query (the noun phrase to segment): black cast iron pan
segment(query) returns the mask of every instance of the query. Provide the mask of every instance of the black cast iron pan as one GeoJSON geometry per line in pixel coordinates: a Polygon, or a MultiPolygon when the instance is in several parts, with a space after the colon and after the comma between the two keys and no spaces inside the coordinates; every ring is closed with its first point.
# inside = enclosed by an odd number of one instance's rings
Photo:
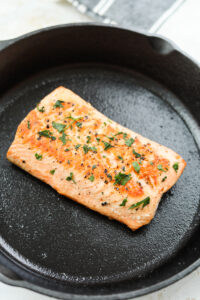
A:
{"type": "Polygon", "coordinates": [[[2,279],[8,283],[26,287],[53,296],[64,299],[124,299],[146,294],[166,286],[187,274],[200,265],[200,230],[199,226],[200,174],[200,158],[199,154],[200,138],[199,132],[200,114],[200,68],[169,42],[159,37],[108,26],[83,25],[64,25],[35,32],[13,40],[1,43],[0,60],[0,177],[0,260],[2,267],[2,279]],[[110,118],[143,135],[175,150],[187,160],[187,167],[177,184],[163,197],[155,218],[149,225],[135,232],[130,231],[126,226],[102,216],[58,194],[51,188],[8,162],[5,156],[8,148],[13,139],[17,126],[24,116],[38,103],[40,99],[59,85],[70,88],[110,118]]]}

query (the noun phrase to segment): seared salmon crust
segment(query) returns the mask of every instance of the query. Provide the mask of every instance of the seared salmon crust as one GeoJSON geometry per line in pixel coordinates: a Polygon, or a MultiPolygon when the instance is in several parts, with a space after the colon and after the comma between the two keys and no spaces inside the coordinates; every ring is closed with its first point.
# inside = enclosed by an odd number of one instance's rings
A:
{"type": "Polygon", "coordinates": [[[63,87],[58,87],[41,101],[25,118],[18,127],[15,138],[7,153],[8,160],[50,185],[59,193],[68,197],[100,213],[125,224],[133,230],[149,223],[154,216],[163,193],[174,185],[184,170],[186,163],[180,156],[172,150],[148,139],[110,120],[73,92],[63,87]]]}

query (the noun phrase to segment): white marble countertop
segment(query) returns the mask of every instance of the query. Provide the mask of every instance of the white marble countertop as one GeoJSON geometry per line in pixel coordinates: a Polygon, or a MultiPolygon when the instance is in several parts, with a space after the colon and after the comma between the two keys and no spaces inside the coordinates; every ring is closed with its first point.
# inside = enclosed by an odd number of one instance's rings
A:
{"type": "MultiPolygon", "coordinates": [[[[0,0],[0,40],[13,38],[30,31],[49,26],[66,23],[77,22],[87,22],[92,20],[76,11],[73,7],[64,0],[6,0],[0,0]]],[[[200,0],[186,0],[182,6],[176,12],[159,30],[158,33],[173,40],[177,45],[197,61],[200,62],[200,0]]],[[[138,300],[200,300],[200,268],[191,274],[174,284],[155,293],[138,298],[138,300]]],[[[0,283],[0,300],[42,300],[53,299],[21,288],[13,287],[0,283]]]]}

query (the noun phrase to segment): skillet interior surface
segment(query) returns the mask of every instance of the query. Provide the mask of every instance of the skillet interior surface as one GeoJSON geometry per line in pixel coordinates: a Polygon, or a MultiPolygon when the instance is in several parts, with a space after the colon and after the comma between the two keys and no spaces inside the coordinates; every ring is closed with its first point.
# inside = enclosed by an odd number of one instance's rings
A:
{"type": "Polygon", "coordinates": [[[181,250],[188,241],[198,223],[199,196],[200,192],[200,167],[199,149],[193,135],[193,130],[190,126],[191,116],[187,114],[187,120],[183,120],[183,108],[181,102],[169,91],[154,81],[136,72],[115,66],[100,64],[69,64],[58,68],[52,68],[41,72],[23,81],[7,92],[1,98],[0,117],[1,121],[0,142],[1,157],[0,162],[1,178],[0,185],[0,217],[1,239],[3,251],[13,257],[25,267],[44,277],[62,282],[69,291],[80,286],[75,292],[80,293],[82,287],[87,294],[106,293],[111,293],[123,288],[115,285],[124,281],[124,290],[127,281],[134,280],[135,284],[128,288],[135,290],[152,284],[151,280],[142,281],[138,278],[149,278],[158,270],[165,267],[181,250]],[[30,110],[36,106],[40,99],[60,85],[71,89],[90,103],[109,118],[153,140],[171,148],[180,154],[187,161],[187,166],[183,174],[175,186],[163,196],[154,220],[147,226],[135,232],[131,231],[123,225],[98,214],[58,194],[51,188],[8,162],[5,156],[7,150],[13,139],[17,126],[30,110]]]}

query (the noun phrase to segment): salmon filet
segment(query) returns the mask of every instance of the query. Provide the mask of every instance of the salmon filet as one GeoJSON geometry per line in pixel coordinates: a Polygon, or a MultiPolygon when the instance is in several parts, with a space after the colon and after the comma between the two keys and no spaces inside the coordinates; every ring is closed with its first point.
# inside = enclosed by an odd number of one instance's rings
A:
{"type": "Polygon", "coordinates": [[[68,197],[100,213],[125,224],[133,230],[149,223],[154,216],[163,193],[174,185],[184,170],[186,163],[183,158],[172,150],[148,139],[124,127],[109,119],[71,91],[63,87],[58,87],[41,101],[25,118],[18,127],[14,140],[7,153],[8,160],[50,185],[59,193],[68,197]]]}

